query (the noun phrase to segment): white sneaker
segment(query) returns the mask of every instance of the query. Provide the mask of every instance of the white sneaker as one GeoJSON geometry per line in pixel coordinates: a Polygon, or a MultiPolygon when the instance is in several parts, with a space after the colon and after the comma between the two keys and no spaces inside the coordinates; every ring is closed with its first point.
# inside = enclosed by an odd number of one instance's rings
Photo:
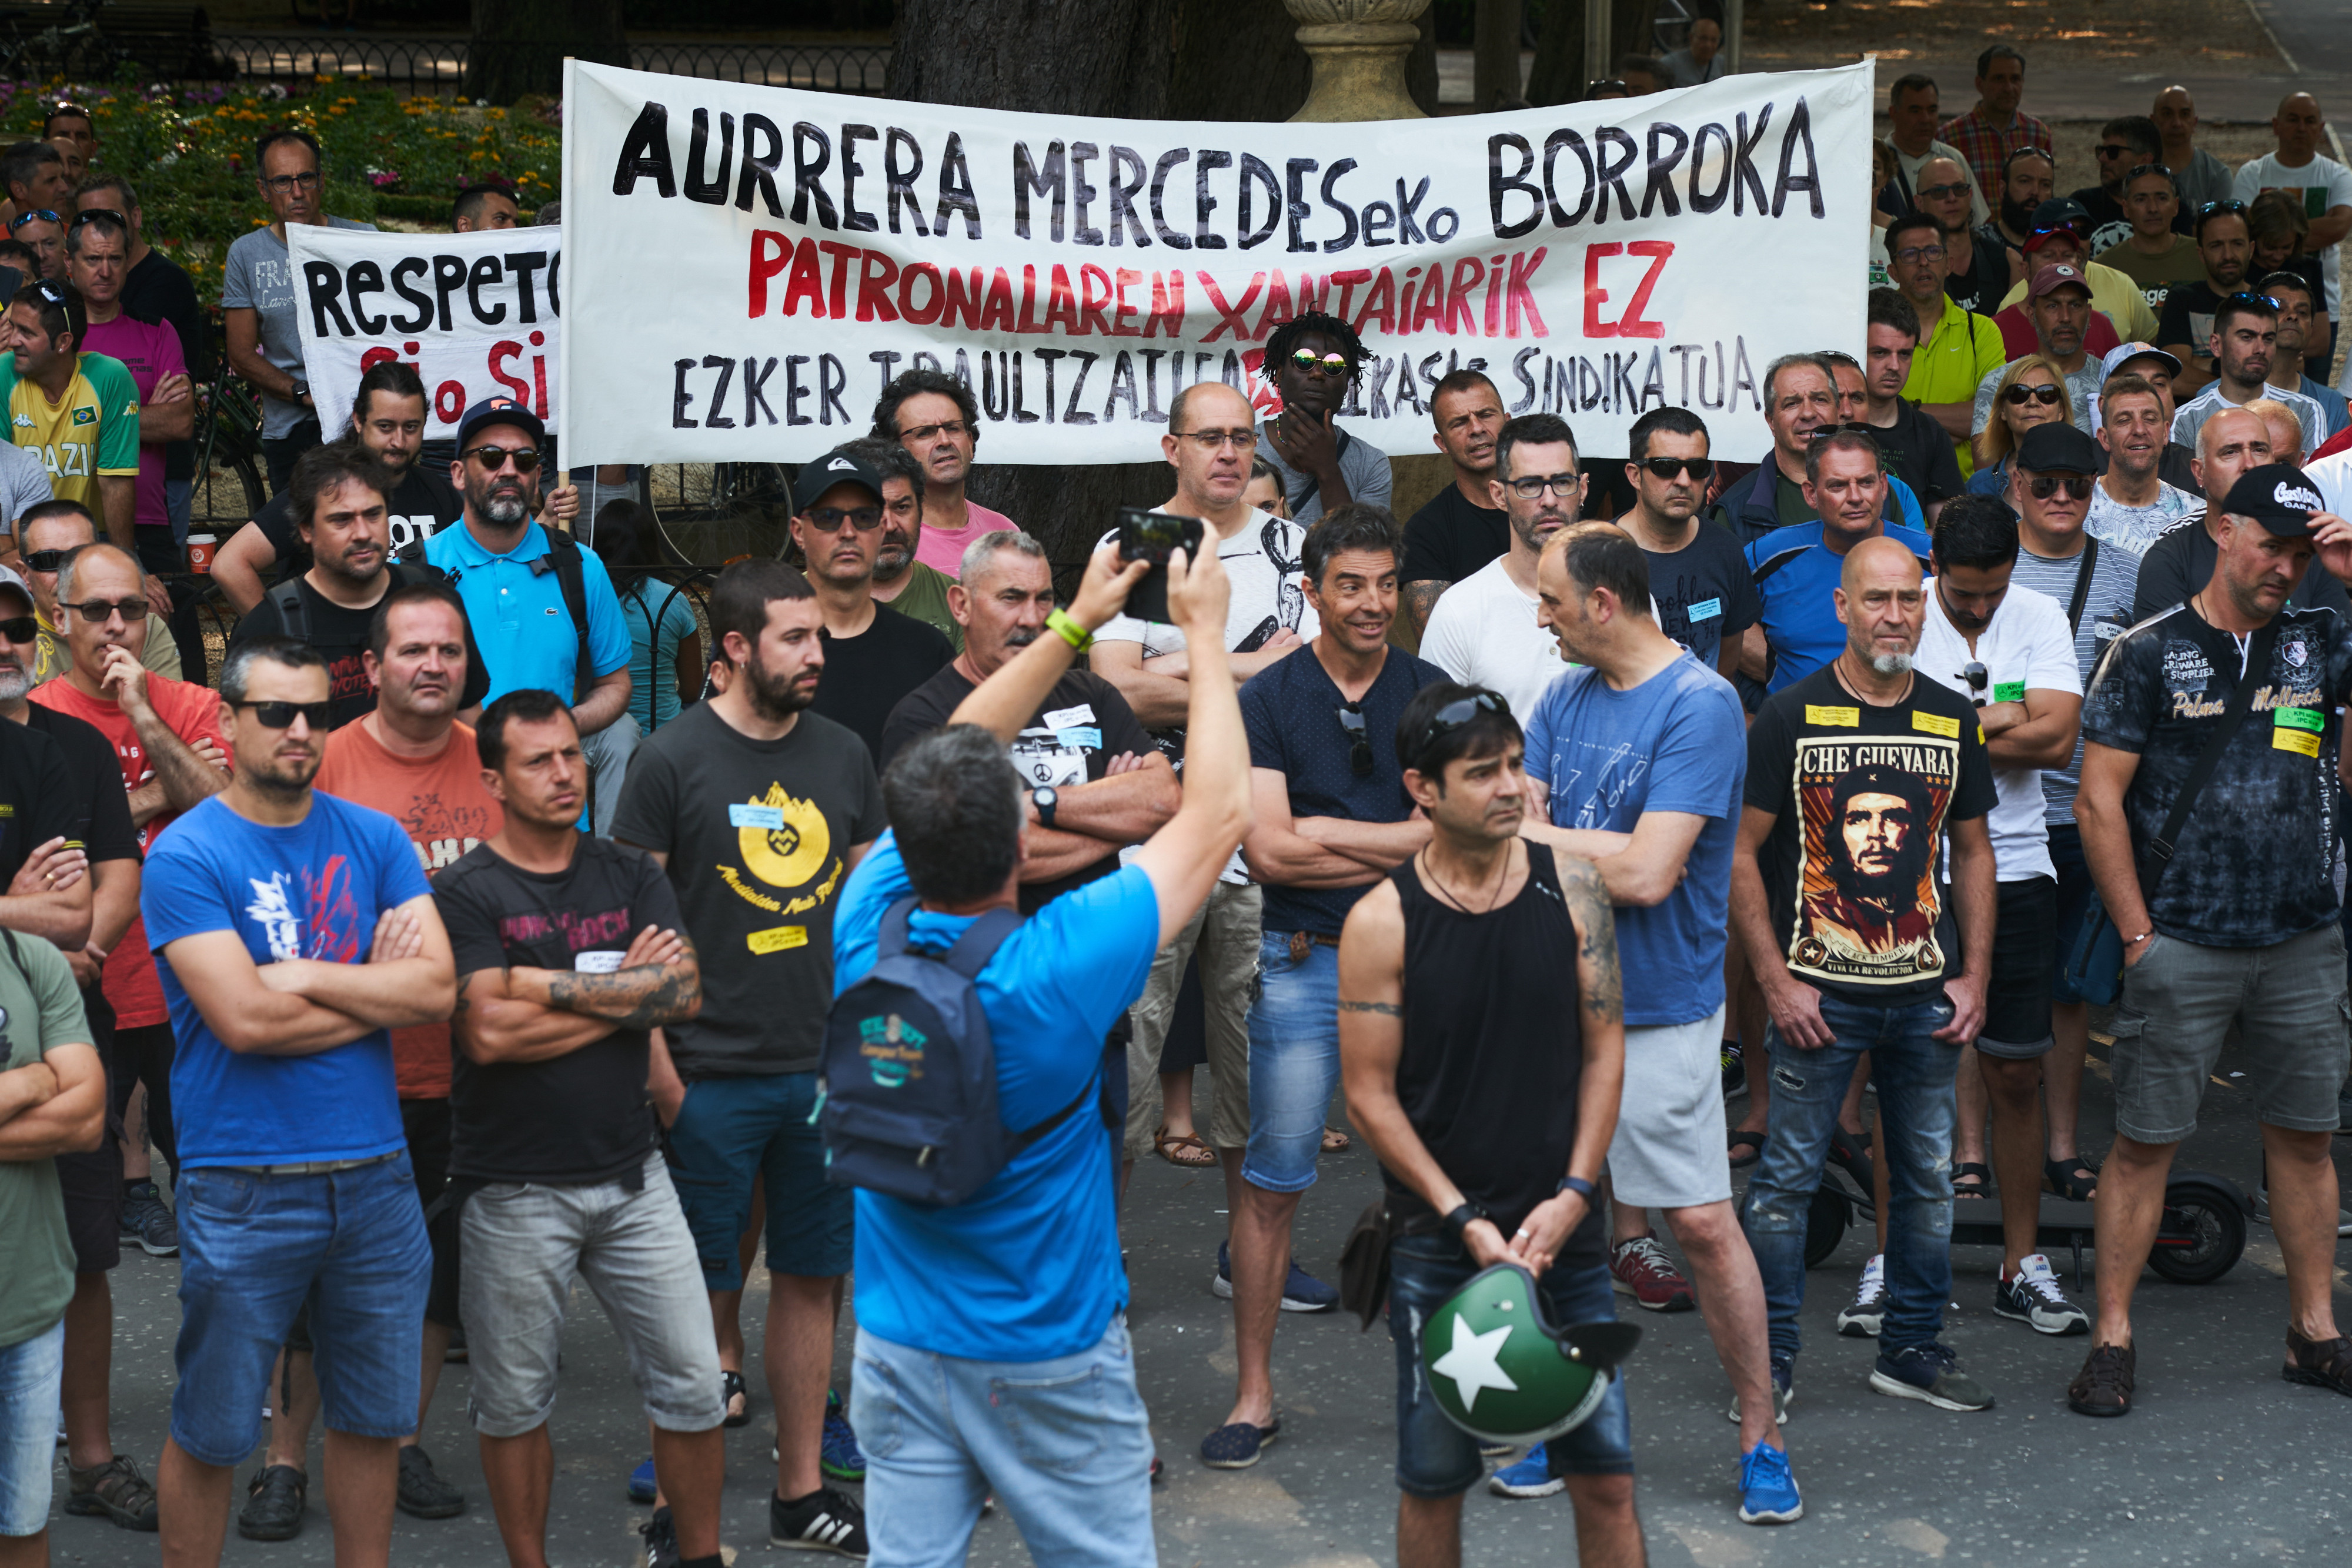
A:
{"type": "Polygon", "coordinates": [[[2091,1326],[2088,1313],[2064,1297],[2045,1255],[2035,1253],[2021,1258],[2017,1274],[1997,1283],[1994,1309],[2001,1316],[2027,1322],[2041,1333],[2062,1336],[2088,1333],[2091,1326]]]}
{"type": "Polygon", "coordinates": [[[1840,1311],[1836,1321],[1837,1332],[1843,1337],[1876,1338],[1879,1334],[1885,1312],[1887,1293],[1884,1280],[1884,1255],[1874,1255],[1867,1261],[1862,1273],[1853,1302],[1840,1311]]]}

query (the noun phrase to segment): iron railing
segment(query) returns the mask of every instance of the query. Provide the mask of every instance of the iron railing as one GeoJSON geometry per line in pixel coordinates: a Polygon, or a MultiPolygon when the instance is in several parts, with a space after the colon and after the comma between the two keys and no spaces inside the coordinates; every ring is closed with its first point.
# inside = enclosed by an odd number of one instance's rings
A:
{"type": "MultiPolygon", "coordinates": [[[[215,35],[211,41],[216,57],[246,82],[277,82],[300,91],[320,76],[368,80],[409,92],[454,94],[462,89],[470,42],[463,37],[351,38],[324,36],[215,35]]],[[[714,79],[870,95],[883,92],[888,57],[887,47],[853,45],[819,46],[711,41],[632,42],[632,66],[642,70],[714,79]]]]}

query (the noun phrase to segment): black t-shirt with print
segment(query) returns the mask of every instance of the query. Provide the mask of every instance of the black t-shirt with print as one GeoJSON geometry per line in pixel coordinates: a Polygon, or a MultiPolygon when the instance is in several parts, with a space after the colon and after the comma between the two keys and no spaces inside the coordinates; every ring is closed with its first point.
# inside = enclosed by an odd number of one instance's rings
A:
{"type": "MultiPolygon", "coordinates": [[[[450,1175],[485,1181],[584,1185],[612,1181],[641,1166],[656,1144],[655,1122],[646,1094],[650,1031],[625,1027],[576,1050],[540,1061],[481,1064],[457,1051],[451,1088],[450,1175]]],[[[522,967],[593,975],[615,969],[638,932],[647,925],[683,929],[677,901],[661,868],[640,851],[583,834],[578,836],[572,864],[559,874],[528,872],[481,843],[434,877],[436,907],[447,930],[458,975],[522,967]]]]}
{"type": "MultiPolygon", "coordinates": [[[[1156,754],[1153,741],[1116,687],[1088,671],[1066,672],[1011,748],[1011,761],[1028,787],[1064,787],[1104,779],[1109,761],[1124,753],[1146,759],[1156,754]]],[[[951,663],[898,703],[886,727],[882,754],[884,767],[905,745],[947,725],[954,711],[977,687],[951,663]]],[[[1022,914],[1031,914],[1063,893],[1119,869],[1117,847],[1106,845],[1101,858],[1059,879],[1021,885],[1019,904],[1022,914]]]]}
{"type": "MultiPolygon", "coordinates": [[[[2150,903],[2150,920],[2162,934],[2209,946],[2269,946],[2337,917],[2339,904],[2333,881],[2340,720],[2335,709],[2352,697],[2352,622],[2334,609],[2288,609],[2274,618],[2268,671],[2253,690],[2253,703],[2196,802],[2150,903]]],[[[2140,623],[2116,641],[2086,698],[2083,716],[2084,741],[2136,754],[2139,759],[2124,802],[2136,853],[2160,833],[2182,787],[2224,714],[2253,646],[2214,628],[2185,604],[2140,623]]]]}
{"type": "Polygon", "coordinates": [[[1990,319],[2011,287],[2009,258],[2011,248],[1994,225],[1987,225],[1969,231],[1967,240],[1974,257],[1967,273],[1948,273],[1945,281],[1945,292],[1966,311],[1990,319]]]}
{"type": "MultiPolygon", "coordinates": [[[[362,656],[367,650],[377,604],[353,610],[333,603],[303,579],[297,584],[307,621],[307,640],[327,662],[330,683],[331,728],[339,728],[365,716],[376,706],[376,693],[368,677],[362,656]]],[[[257,637],[289,635],[273,594],[268,594],[238,621],[231,639],[232,645],[257,637]]],[[[478,706],[489,691],[490,678],[468,622],[465,633],[467,653],[466,680],[461,694],[460,707],[478,706]]],[[[385,592],[394,585],[387,577],[385,592]]]]}
{"type": "Polygon", "coordinates": [[[69,803],[74,819],[64,835],[81,841],[91,865],[116,860],[142,861],[142,856],[122,781],[120,759],[111,742],[95,726],[37,703],[27,703],[27,728],[48,736],[59,748],[70,783],[69,803]]]}
{"type": "Polygon", "coordinates": [[[825,662],[812,709],[856,732],[880,766],[884,728],[898,702],[945,666],[955,655],[948,640],[936,627],[877,603],[874,620],[864,633],[842,640],[820,630],[825,662]]]}
{"type": "Polygon", "coordinates": [[[1832,664],[1768,698],[1750,728],[1745,804],[1777,817],[1760,858],[1776,934],[1791,974],[1836,998],[1881,1008],[1932,999],[1962,960],[1943,853],[1950,823],[1986,817],[1996,800],[1982,727],[1969,698],[1916,675],[1905,701],[1887,707],[1863,703],[1845,688],[1832,664]]]}
{"type": "Polygon", "coordinates": [[[1507,515],[1504,510],[1475,506],[1463,497],[1457,486],[1450,482],[1410,518],[1406,531],[1406,548],[1399,580],[1405,582],[1433,580],[1450,583],[1463,581],[1506,552],[1509,538],[1507,515]]]}
{"type": "Polygon", "coordinates": [[[1710,669],[1717,668],[1724,639],[1737,636],[1761,620],[1760,601],[1743,551],[1728,526],[1702,518],[1692,542],[1676,552],[1658,552],[1643,546],[1648,565],[1652,598],[1660,619],[1660,629],[1710,669]]]}

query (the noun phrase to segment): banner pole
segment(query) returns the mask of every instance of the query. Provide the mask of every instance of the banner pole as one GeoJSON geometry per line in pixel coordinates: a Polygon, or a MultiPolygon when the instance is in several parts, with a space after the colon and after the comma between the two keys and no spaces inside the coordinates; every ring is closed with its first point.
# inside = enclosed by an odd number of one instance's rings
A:
{"type": "MultiPolygon", "coordinates": [[[[563,142],[559,198],[576,206],[574,166],[578,140],[574,133],[577,87],[576,57],[567,55],[562,63],[563,142]]],[[[561,308],[558,293],[559,381],[561,405],[558,415],[562,434],[559,441],[568,441],[579,428],[571,340],[572,311],[561,308]]],[[[559,254],[569,254],[564,239],[573,214],[565,211],[556,244],[559,254]]],[[[593,517],[583,519],[588,526],[579,530],[583,540],[593,533],[593,517]]],[[[570,466],[581,465],[565,458],[570,466]]],[[[590,495],[595,494],[592,482],[590,495]]]]}

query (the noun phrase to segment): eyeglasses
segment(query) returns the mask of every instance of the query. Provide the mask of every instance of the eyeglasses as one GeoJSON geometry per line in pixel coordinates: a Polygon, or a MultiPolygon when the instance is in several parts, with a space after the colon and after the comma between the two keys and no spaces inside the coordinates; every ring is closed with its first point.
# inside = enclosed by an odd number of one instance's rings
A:
{"type": "Polygon", "coordinates": [[[2013,405],[2022,405],[2030,402],[2037,402],[2044,405],[2055,405],[2061,401],[2062,389],[2054,385],[2032,386],[2021,384],[2011,384],[2002,394],[2003,401],[2013,405]]]}
{"type": "Polygon", "coordinates": [[[821,532],[829,534],[838,532],[844,521],[847,521],[859,532],[874,531],[881,526],[882,513],[878,507],[868,507],[853,508],[827,507],[807,513],[808,520],[821,532]]]}
{"type": "Polygon", "coordinates": [[[1986,699],[1983,694],[1990,684],[1990,674],[1986,665],[1979,662],[1969,662],[1958,674],[1971,691],[1973,706],[1979,707],[1986,706],[1986,699]]]}
{"type": "Polygon", "coordinates": [[[34,221],[44,221],[62,226],[63,221],[56,212],[46,209],[29,209],[19,214],[8,222],[8,231],[13,234],[26,225],[34,221]]]}
{"type": "Polygon", "coordinates": [[[1507,487],[1516,495],[1524,499],[1536,499],[1549,490],[1564,497],[1572,497],[1577,493],[1580,474],[1570,472],[1545,476],[1532,476],[1512,479],[1507,482],[1507,487]]]}
{"type": "Polygon", "coordinates": [[[1256,432],[1250,429],[1234,429],[1227,431],[1210,430],[1175,433],[1179,439],[1193,442],[1203,453],[1214,452],[1230,445],[1244,454],[1253,452],[1257,441],[1256,432]]]}
{"type": "Polygon", "coordinates": [[[1444,735],[1471,722],[1481,713],[1494,714],[1507,718],[1511,716],[1507,701],[1498,694],[1482,691],[1446,705],[1433,715],[1412,749],[1413,756],[1420,758],[1429,747],[1444,735]]]}
{"type": "Polygon", "coordinates": [[[1916,193],[1917,197],[1927,200],[1948,200],[1969,193],[1970,188],[1967,182],[1959,181],[1931,187],[1920,187],[1916,193]]]}
{"type": "Polygon", "coordinates": [[[236,708],[252,711],[257,722],[266,728],[278,730],[289,729],[297,715],[303,718],[310,729],[322,732],[329,727],[333,705],[326,701],[300,704],[284,701],[238,701],[230,705],[236,708]]]}
{"type": "Polygon", "coordinates": [[[118,612],[126,622],[136,622],[146,619],[150,608],[148,601],[142,596],[117,602],[96,600],[64,606],[76,615],[94,622],[101,622],[118,612]]]}
{"type": "Polygon", "coordinates": [[[1654,456],[1638,460],[1638,465],[1658,478],[1672,481],[1686,472],[1694,478],[1704,480],[1711,477],[1715,466],[1710,457],[1691,457],[1654,456]]]}
{"type": "Polygon", "coordinates": [[[2063,486],[2068,497],[2074,500],[2086,500],[2091,495],[2095,480],[2090,475],[2035,476],[2028,481],[2027,489],[2035,499],[2048,500],[2063,486]]]}
{"type": "Polygon", "coordinates": [[[34,643],[38,633],[38,621],[35,616],[26,615],[0,620],[0,641],[19,644],[34,643]]]}
{"type": "Polygon", "coordinates": [[[1307,350],[1301,349],[1294,351],[1290,358],[1292,365],[1303,374],[1319,372],[1330,378],[1343,378],[1349,374],[1350,363],[1345,355],[1333,353],[1318,356],[1307,350]]]}
{"type": "Polygon", "coordinates": [[[1924,262],[1940,262],[1948,253],[1942,246],[1925,246],[1906,248],[1895,253],[1893,259],[1899,264],[1907,266],[1924,262]]]}
{"type": "Polygon", "coordinates": [[[318,171],[312,170],[292,174],[261,178],[260,183],[273,193],[280,195],[289,194],[298,189],[309,190],[317,187],[322,177],[318,171]]]}
{"type": "Polygon", "coordinates": [[[1346,705],[1336,710],[1336,716],[1342,727],[1352,739],[1349,758],[1350,768],[1356,778],[1369,778],[1374,770],[1374,758],[1369,739],[1368,719],[1357,705],[1346,705]]]}
{"type": "Polygon", "coordinates": [[[79,210],[72,221],[71,227],[77,230],[92,222],[101,220],[110,221],[127,229],[129,225],[127,218],[120,212],[112,209],[93,207],[79,210]]]}
{"type": "Polygon", "coordinates": [[[2126,144],[2102,142],[2094,149],[2097,156],[2104,159],[2123,156],[2134,152],[2137,150],[2126,144]]]}
{"type": "Polygon", "coordinates": [[[488,472],[498,472],[510,458],[519,474],[530,475],[538,465],[541,455],[537,449],[530,447],[509,449],[486,444],[467,450],[459,455],[478,460],[488,472]]]}
{"type": "Polygon", "coordinates": [[[971,427],[966,422],[956,420],[918,426],[900,432],[899,438],[902,443],[918,444],[929,442],[940,436],[959,437],[967,434],[971,427]]]}
{"type": "Polygon", "coordinates": [[[2150,174],[2157,174],[2170,179],[2173,172],[2168,166],[2160,162],[2150,162],[2136,165],[2128,170],[2126,178],[2127,183],[2150,174]]]}
{"type": "Polygon", "coordinates": [[[70,551],[63,549],[47,549],[28,552],[23,556],[24,564],[32,570],[53,573],[60,570],[70,551]]]}

